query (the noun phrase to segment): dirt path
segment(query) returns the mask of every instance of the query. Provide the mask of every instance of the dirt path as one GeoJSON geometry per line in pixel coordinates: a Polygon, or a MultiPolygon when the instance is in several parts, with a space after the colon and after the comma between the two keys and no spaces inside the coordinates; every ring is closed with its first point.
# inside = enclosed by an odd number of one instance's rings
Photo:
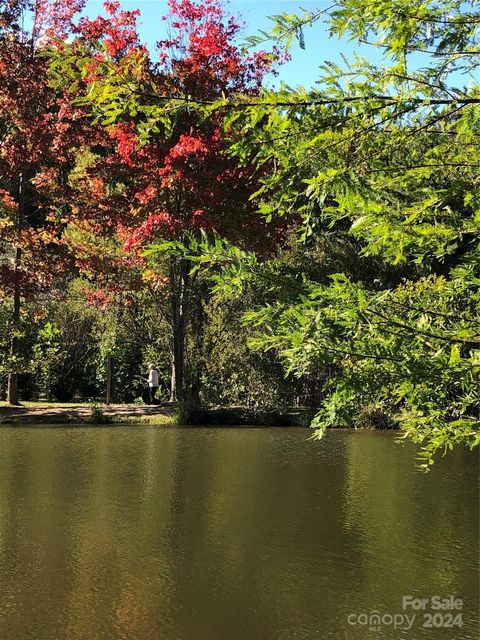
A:
{"type": "MultiPolygon", "coordinates": [[[[36,423],[87,422],[92,413],[92,406],[76,404],[66,405],[45,404],[45,406],[32,406],[24,405],[16,407],[12,407],[2,403],[0,407],[0,424],[17,423],[23,422],[28,423],[32,422],[36,423]]],[[[137,417],[141,421],[147,420],[154,422],[155,418],[159,418],[172,416],[174,409],[173,404],[166,403],[159,405],[112,405],[108,406],[98,405],[102,413],[114,422],[117,418],[121,421],[134,422],[137,417]]]]}

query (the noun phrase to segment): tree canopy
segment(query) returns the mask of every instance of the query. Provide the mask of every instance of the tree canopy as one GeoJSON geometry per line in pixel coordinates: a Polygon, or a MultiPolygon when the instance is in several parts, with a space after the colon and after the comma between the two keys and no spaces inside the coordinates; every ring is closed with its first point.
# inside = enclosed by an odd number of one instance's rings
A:
{"type": "MultiPolygon", "coordinates": [[[[361,404],[388,405],[411,438],[424,443],[427,463],[433,451],[460,441],[478,443],[480,339],[479,308],[480,222],[478,137],[480,133],[479,40],[480,16],[473,3],[455,2],[401,2],[394,0],[366,3],[344,0],[327,9],[275,17],[271,35],[290,46],[295,35],[304,45],[304,26],[324,19],[332,37],[340,36],[367,42],[384,53],[381,66],[359,57],[340,66],[325,62],[317,90],[283,88],[276,94],[265,94],[259,103],[231,110],[227,124],[241,132],[232,151],[246,162],[274,164],[257,195],[261,212],[269,218],[293,210],[301,212],[300,241],[307,244],[323,234],[335,236],[345,230],[359,242],[359,257],[378,257],[387,265],[410,266],[398,283],[374,273],[369,280],[333,273],[328,284],[304,280],[297,294],[249,314],[247,319],[261,329],[256,346],[279,349],[292,370],[303,373],[316,362],[336,364],[339,372],[328,382],[329,394],[314,423],[321,434],[326,426],[354,423],[361,404]]],[[[265,38],[265,34],[251,39],[254,44],[265,38]]]]}
{"type": "MultiPolygon", "coordinates": [[[[118,2],[106,2],[108,17],[82,18],[73,23],[68,12],[82,6],[64,3],[70,31],[47,27],[39,63],[56,95],[55,118],[67,115],[74,131],[82,131],[69,145],[62,172],[50,176],[50,210],[61,229],[62,245],[75,254],[75,272],[106,286],[108,295],[123,289],[138,294],[144,285],[158,297],[160,314],[171,324],[174,378],[182,396],[187,332],[198,347],[216,304],[242,304],[244,327],[251,348],[283,359],[286,375],[323,380],[313,425],[320,436],[330,426],[356,425],[366,411],[400,424],[406,435],[423,444],[424,463],[427,468],[435,451],[459,443],[478,444],[480,395],[480,247],[479,147],[480,127],[479,42],[480,16],[476,3],[457,0],[372,0],[343,0],[295,15],[274,15],[271,30],[247,38],[253,53],[238,46],[239,24],[215,1],[169,0],[171,35],[158,43],[156,58],[138,41],[136,22],[139,11],[122,11],[118,2]],[[330,37],[357,41],[377,52],[372,58],[357,55],[338,64],[324,60],[316,89],[282,85],[276,91],[262,88],[262,78],[287,56],[295,39],[308,48],[308,25],[321,23],[330,37]],[[69,102],[57,112],[59,97],[69,102]],[[213,290],[207,291],[207,278],[213,278],[213,290]]],[[[198,390],[208,367],[203,360],[190,387],[198,390]]],[[[5,212],[11,202],[3,191],[5,212]]],[[[11,20],[11,2],[3,20],[11,20]]]]}

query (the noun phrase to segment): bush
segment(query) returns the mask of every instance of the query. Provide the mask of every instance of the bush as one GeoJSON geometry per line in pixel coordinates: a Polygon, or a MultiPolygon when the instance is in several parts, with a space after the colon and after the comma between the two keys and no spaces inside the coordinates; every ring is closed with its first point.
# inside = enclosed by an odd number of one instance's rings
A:
{"type": "Polygon", "coordinates": [[[393,429],[397,426],[389,412],[383,406],[367,405],[362,407],[359,413],[356,427],[363,429],[393,429]]]}
{"type": "Polygon", "coordinates": [[[91,406],[91,412],[89,416],[86,421],[87,423],[92,424],[98,425],[103,424],[108,424],[112,423],[112,417],[105,415],[101,407],[97,403],[93,403],[89,406],[91,406]]]}

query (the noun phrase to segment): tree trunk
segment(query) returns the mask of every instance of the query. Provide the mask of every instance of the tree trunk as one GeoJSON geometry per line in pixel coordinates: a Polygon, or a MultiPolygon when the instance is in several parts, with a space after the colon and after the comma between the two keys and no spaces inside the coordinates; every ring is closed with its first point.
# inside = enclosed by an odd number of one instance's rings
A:
{"type": "Polygon", "coordinates": [[[19,353],[20,344],[18,334],[20,319],[20,294],[19,269],[21,257],[21,249],[16,247],[15,252],[14,275],[14,291],[13,302],[12,325],[12,334],[10,346],[10,356],[11,362],[10,367],[14,368],[9,373],[8,377],[7,400],[10,405],[19,405],[18,394],[18,383],[17,360],[19,353]]]}
{"type": "MultiPolygon", "coordinates": [[[[19,405],[18,390],[18,357],[20,349],[20,342],[18,334],[20,322],[21,295],[20,278],[21,250],[19,247],[15,247],[14,268],[14,287],[12,317],[12,334],[10,348],[11,369],[8,376],[7,400],[10,405],[19,405]]],[[[22,228],[24,215],[25,201],[25,172],[22,172],[19,179],[19,199],[16,229],[18,233],[22,228]]]]}
{"type": "Polygon", "coordinates": [[[171,401],[180,401],[185,399],[184,376],[185,343],[185,333],[182,329],[180,322],[178,325],[174,325],[173,338],[172,369],[172,375],[171,380],[172,384],[171,389],[171,401]]]}
{"type": "Polygon", "coordinates": [[[185,353],[185,343],[188,320],[188,313],[190,286],[190,278],[189,273],[191,266],[188,260],[182,259],[176,262],[174,258],[170,269],[172,292],[171,296],[172,314],[172,361],[171,392],[170,401],[181,401],[185,399],[184,375],[185,353]]]}
{"type": "Polygon", "coordinates": [[[106,396],[105,403],[108,407],[111,403],[112,395],[112,357],[107,355],[106,366],[106,396]]]}
{"type": "Polygon", "coordinates": [[[170,401],[172,402],[176,402],[177,400],[177,389],[175,371],[175,360],[174,355],[172,349],[171,358],[171,374],[170,397],[170,401]]]}

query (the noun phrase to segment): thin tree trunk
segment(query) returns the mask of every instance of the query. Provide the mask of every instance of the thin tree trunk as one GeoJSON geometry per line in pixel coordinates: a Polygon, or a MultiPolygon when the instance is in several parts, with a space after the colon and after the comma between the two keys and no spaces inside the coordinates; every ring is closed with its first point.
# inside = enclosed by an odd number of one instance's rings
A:
{"type": "Polygon", "coordinates": [[[171,401],[180,401],[185,399],[184,376],[185,343],[185,333],[180,323],[174,327],[174,334],[173,338],[174,342],[173,348],[172,371],[172,382],[171,401]]]}
{"type": "Polygon", "coordinates": [[[11,362],[10,366],[14,369],[9,372],[8,379],[7,400],[10,405],[19,405],[18,394],[18,384],[17,359],[19,354],[20,342],[17,334],[20,322],[20,295],[19,268],[21,257],[21,249],[17,247],[15,250],[14,275],[14,290],[13,301],[12,324],[12,334],[10,346],[10,358],[11,362]]]}
{"type": "Polygon", "coordinates": [[[112,394],[112,357],[107,355],[106,368],[106,398],[105,402],[108,407],[111,404],[112,394]]]}
{"type": "Polygon", "coordinates": [[[177,400],[177,389],[175,373],[175,361],[173,351],[172,349],[171,356],[171,373],[170,396],[170,401],[172,402],[176,402],[177,400]]]}
{"type": "Polygon", "coordinates": [[[182,259],[171,265],[171,273],[172,295],[171,299],[172,309],[172,364],[171,387],[171,401],[180,401],[185,399],[184,376],[186,331],[188,319],[189,274],[190,268],[190,263],[186,260],[182,259]]]}
{"type": "MultiPolygon", "coordinates": [[[[19,405],[18,390],[18,359],[20,348],[20,341],[18,335],[20,320],[21,298],[20,276],[21,254],[21,249],[15,246],[14,269],[14,287],[12,317],[12,334],[10,346],[10,357],[12,370],[8,374],[7,400],[10,405],[19,405]]],[[[23,171],[20,176],[19,181],[19,200],[16,229],[18,233],[21,230],[23,223],[25,203],[25,172],[23,171]]]]}

